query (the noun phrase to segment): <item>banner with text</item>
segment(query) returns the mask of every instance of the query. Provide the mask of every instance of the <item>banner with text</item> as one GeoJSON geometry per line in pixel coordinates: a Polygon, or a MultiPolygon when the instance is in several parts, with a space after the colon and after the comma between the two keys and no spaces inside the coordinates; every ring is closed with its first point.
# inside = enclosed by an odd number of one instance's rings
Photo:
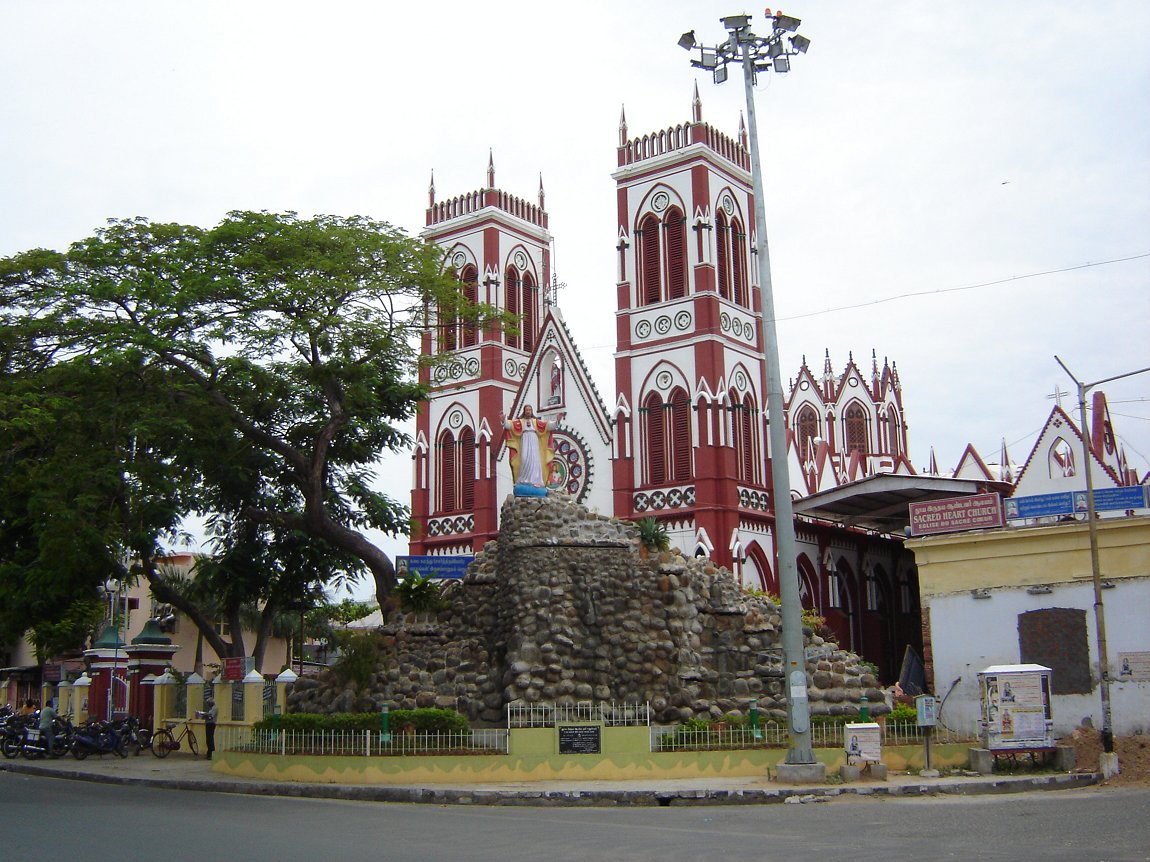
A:
{"type": "Polygon", "coordinates": [[[397,576],[401,579],[407,577],[408,573],[418,573],[422,578],[441,579],[463,579],[468,565],[475,559],[474,555],[425,555],[421,556],[396,556],[396,563],[397,576]]]}

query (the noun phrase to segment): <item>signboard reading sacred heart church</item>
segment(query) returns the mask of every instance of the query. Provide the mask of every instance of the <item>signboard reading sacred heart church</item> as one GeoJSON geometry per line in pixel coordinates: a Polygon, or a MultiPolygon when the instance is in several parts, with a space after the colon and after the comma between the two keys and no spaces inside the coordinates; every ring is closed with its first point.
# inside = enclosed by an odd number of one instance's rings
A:
{"type": "Polygon", "coordinates": [[[909,504],[911,536],[919,536],[963,530],[1003,527],[1004,523],[1001,499],[998,493],[983,493],[969,496],[943,499],[909,504]]]}

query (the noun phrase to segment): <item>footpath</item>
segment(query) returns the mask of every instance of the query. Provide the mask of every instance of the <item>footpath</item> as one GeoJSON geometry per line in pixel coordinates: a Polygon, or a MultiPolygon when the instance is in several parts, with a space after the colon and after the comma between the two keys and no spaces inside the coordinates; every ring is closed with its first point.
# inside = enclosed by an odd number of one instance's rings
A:
{"type": "Polygon", "coordinates": [[[915,774],[891,774],[886,781],[868,780],[842,784],[784,784],[768,776],[645,781],[524,782],[463,785],[444,784],[413,786],[270,782],[213,773],[211,761],[176,752],[161,761],[147,752],[126,758],[92,756],[80,762],[69,756],[54,760],[0,760],[0,770],[12,773],[131,786],[241,794],[368,801],[445,804],[597,807],[792,803],[803,804],[866,797],[912,798],[940,795],[998,794],[1081,788],[1099,783],[1103,777],[1097,773],[998,775],[965,774],[926,779],[915,774]]]}

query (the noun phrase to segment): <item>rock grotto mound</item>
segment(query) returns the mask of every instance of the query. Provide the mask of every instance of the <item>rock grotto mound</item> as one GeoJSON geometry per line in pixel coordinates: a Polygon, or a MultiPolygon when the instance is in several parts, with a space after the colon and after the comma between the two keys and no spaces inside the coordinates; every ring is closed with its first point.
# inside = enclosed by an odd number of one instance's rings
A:
{"type": "MultiPolygon", "coordinates": [[[[631,523],[594,514],[565,496],[552,492],[545,498],[508,498],[503,506],[500,538],[485,545],[452,595],[450,609],[431,615],[391,611],[377,634],[383,658],[368,690],[341,683],[333,672],[298,681],[288,703],[293,712],[371,711],[386,703],[393,708],[446,707],[457,709],[477,725],[504,723],[507,703],[573,703],[581,701],[650,701],[656,722],[669,723],[747,711],[749,698],[758,698],[762,714],[784,716],[780,611],[768,598],[742,593],[730,572],[706,560],[668,551],[641,559],[637,529],[631,523]]],[[[882,691],[857,657],[807,631],[806,638],[812,714],[854,714],[864,694],[875,712],[885,711],[882,691]]]]}

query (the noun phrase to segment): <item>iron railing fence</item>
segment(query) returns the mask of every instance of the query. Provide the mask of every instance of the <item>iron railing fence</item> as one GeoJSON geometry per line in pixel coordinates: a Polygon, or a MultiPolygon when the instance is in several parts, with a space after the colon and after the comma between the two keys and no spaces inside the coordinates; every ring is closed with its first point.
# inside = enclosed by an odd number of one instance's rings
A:
{"type": "MultiPolygon", "coordinates": [[[[769,722],[759,725],[757,731],[748,725],[740,725],[722,729],[693,727],[678,725],[652,725],[650,729],[651,751],[693,750],[731,750],[735,749],[789,747],[789,734],[786,726],[769,722]]],[[[882,741],[884,745],[916,745],[924,743],[923,729],[913,723],[889,722],[882,727],[882,741]]],[[[818,722],[811,725],[811,745],[818,748],[845,748],[844,724],[818,722]]],[[[932,733],[932,742],[938,744],[974,742],[977,738],[977,733],[967,733],[937,726],[932,733]]]]}
{"type": "Polygon", "coordinates": [[[507,708],[508,729],[551,727],[563,723],[588,722],[599,722],[606,726],[638,726],[651,725],[651,711],[649,702],[594,702],[587,701],[570,704],[529,704],[523,703],[509,704],[507,708]]]}
{"type": "MultiPolygon", "coordinates": [[[[789,738],[786,726],[771,722],[761,723],[757,730],[746,724],[722,728],[651,724],[648,703],[604,704],[583,703],[574,705],[516,705],[508,710],[509,728],[478,728],[463,732],[393,733],[385,736],[378,730],[338,731],[307,731],[259,730],[246,726],[217,726],[216,749],[271,754],[377,756],[475,754],[508,754],[510,729],[552,726],[568,722],[601,722],[607,726],[649,726],[650,751],[701,750],[732,750],[754,748],[788,748],[789,738]]],[[[912,722],[886,722],[882,727],[883,745],[922,745],[924,730],[912,722]]],[[[811,745],[820,748],[845,748],[844,724],[817,722],[811,726],[811,745]]],[[[975,742],[978,738],[977,727],[967,732],[939,726],[933,729],[932,742],[939,744],[975,742]]]]}

